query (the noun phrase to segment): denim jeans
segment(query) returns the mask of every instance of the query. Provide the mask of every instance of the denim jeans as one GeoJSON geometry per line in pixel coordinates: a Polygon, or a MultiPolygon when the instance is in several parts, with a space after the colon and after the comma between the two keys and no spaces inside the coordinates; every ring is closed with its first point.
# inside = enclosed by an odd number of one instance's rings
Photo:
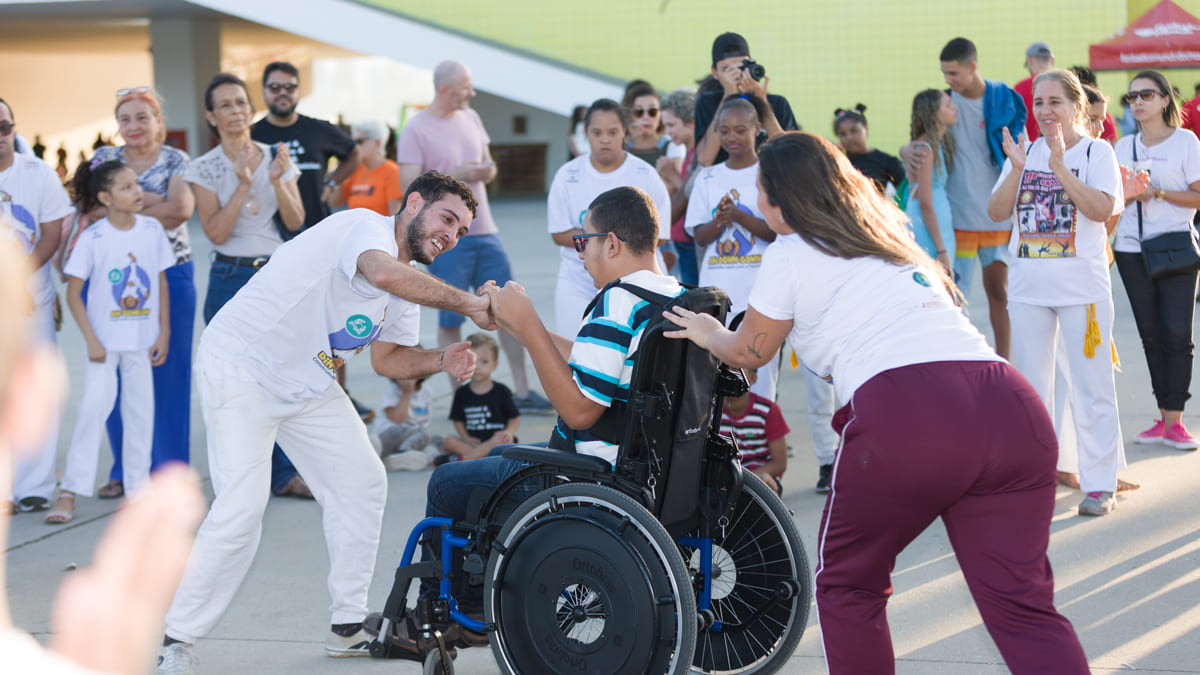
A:
{"type": "Polygon", "coordinates": [[[694,242],[685,242],[671,241],[677,255],[675,275],[682,283],[694,286],[698,286],[699,262],[694,242]]]}
{"type": "MultiPolygon", "coordinates": [[[[253,267],[237,265],[213,260],[210,269],[208,289],[204,306],[204,319],[207,326],[217,313],[253,276],[258,271],[253,267]]],[[[272,455],[271,491],[276,493],[283,489],[298,473],[291,462],[276,443],[272,455]]]]}
{"type": "Polygon", "coordinates": [[[1194,344],[1193,339],[1193,320],[1195,311],[1198,273],[1174,275],[1151,281],[1146,270],[1141,253],[1114,252],[1114,258],[1133,311],[1135,321],[1147,360],[1153,390],[1158,408],[1168,411],[1182,411],[1188,398],[1193,365],[1194,344]]]}
{"type": "MultiPolygon", "coordinates": [[[[438,467],[430,477],[427,487],[426,517],[466,518],[472,494],[480,487],[490,493],[508,478],[530,463],[501,457],[506,445],[494,447],[487,457],[471,460],[451,462],[438,467]]],[[[462,584],[461,555],[456,554],[453,563],[453,593],[465,610],[482,608],[482,589],[462,584]]],[[[516,486],[509,494],[507,506],[514,507],[537,491],[536,479],[529,479],[516,486]]],[[[440,551],[440,536],[435,531],[429,544],[422,548],[422,560],[438,559],[436,552],[440,551]]],[[[439,594],[436,580],[421,579],[421,594],[431,596],[439,594]]]]}

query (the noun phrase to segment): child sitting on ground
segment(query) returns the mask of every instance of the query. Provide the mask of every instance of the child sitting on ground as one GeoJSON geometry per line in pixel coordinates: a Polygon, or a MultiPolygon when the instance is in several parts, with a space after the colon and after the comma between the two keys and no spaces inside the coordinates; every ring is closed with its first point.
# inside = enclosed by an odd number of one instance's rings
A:
{"type": "MultiPolygon", "coordinates": [[[[787,466],[787,449],[786,436],[790,430],[777,404],[752,392],[740,396],[726,398],[719,429],[723,435],[732,436],[737,443],[740,460],[744,468],[752,472],[780,494],[782,490],[781,478],[787,466]]],[[[757,380],[757,369],[747,367],[742,369],[751,387],[757,380]]]]}
{"type": "Polygon", "coordinates": [[[392,471],[418,471],[429,467],[437,453],[436,449],[426,447],[432,444],[435,448],[441,445],[441,438],[429,436],[432,398],[431,391],[423,385],[427,377],[415,379],[392,379],[382,396],[374,418],[374,432],[380,441],[380,451],[385,467],[392,471]]]}
{"type": "Polygon", "coordinates": [[[483,333],[476,333],[466,337],[476,357],[475,371],[470,381],[456,390],[450,413],[457,435],[446,438],[443,444],[444,454],[434,460],[439,465],[448,461],[475,459],[486,456],[494,446],[516,442],[515,433],[520,420],[519,413],[511,390],[504,385],[493,381],[490,376],[498,365],[498,343],[490,336],[483,333]]]}

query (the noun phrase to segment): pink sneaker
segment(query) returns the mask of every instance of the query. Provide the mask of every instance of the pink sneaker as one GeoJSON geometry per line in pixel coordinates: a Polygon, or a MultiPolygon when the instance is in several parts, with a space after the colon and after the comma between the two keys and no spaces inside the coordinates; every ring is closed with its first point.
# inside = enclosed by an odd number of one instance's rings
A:
{"type": "Polygon", "coordinates": [[[1159,444],[1163,442],[1165,427],[1164,421],[1160,419],[1156,421],[1152,427],[1134,437],[1134,443],[1141,444],[1159,444]]]}
{"type": "Polygon", "coordinates": [[[1177,449],[1186,450],[1194,450],[1200,447],[1200,443],[1191,435],[1181,422],[1175,424],[1164,433],[1162,439],[1163,444],[1177,449]]]}

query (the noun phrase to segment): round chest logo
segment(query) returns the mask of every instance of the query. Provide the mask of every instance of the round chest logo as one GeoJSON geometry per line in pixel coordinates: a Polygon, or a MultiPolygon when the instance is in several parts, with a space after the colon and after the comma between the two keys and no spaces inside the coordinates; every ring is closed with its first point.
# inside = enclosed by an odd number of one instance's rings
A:
{"type": "Polygon", "coordinates": [[[364,338],[369,335],[373,327],[372,321],[364,315],[352,315],[346,322],[346,329],[349,334],[356,338],[364,338]]]}
{"type": "Polygon", "coordinates": [[[918,271],[913,273],[913,278],[915,282],[923,286],[928,287],[932,286],[929,280],[922,272],[918,271]]]}
{"type": "Polygon", "coordinates": [[[117,284],[121,282],[123,278],[122,272],[118,269],[112,269],[108,274],[108,279],[111,284],[117,284]]]}

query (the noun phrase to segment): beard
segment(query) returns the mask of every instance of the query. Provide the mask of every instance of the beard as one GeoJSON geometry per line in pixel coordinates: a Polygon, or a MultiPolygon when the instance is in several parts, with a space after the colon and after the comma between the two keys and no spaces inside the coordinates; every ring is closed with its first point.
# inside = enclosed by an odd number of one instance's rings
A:
{"type": "Polygon", "coordinates": [[[271,101],[267,103],[269,112],[278,117],[286,117],[290,115],[294,112],[296,106],[289,99],[282,99],[277,102],[275,101],[271,101]]]}
{"type": "Polygon", "coordinates": [[[429,207],[427,203],[421,210],[408,224],[406,242],[412,260],[425,265],[429,265],[433,263],[433,258],[426,253],[427,234],[425,223],[425,215],[429,207]]]}

